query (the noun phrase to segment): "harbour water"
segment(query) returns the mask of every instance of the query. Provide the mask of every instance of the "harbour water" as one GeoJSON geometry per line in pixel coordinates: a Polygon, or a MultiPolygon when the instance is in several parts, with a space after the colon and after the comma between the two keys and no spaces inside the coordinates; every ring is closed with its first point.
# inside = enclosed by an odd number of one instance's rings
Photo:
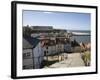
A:
{"type": "Polygon", "coordinates": [[[80,35],[82,36],[77,35],[79,36],[75,35],[74,36],[73,35],[71,39],[74,40],[74,39],[79,43],[83,42],[84,43],[90,43],[91,41],[91,36],[87,35],[80,35]]]}
{"type": "Polygon", "coordinates": [[[76,34],[81,33],[86,33],[87,35],[82,34],[84,35],[80,34],[82,35],[73,35],[71,38],[71,40],[75,40],[80,43],[82,42],[85,43],[91,43],[91,34],[90,36],[91,32],[89,31],[84,31],[76,30],[78,31],[74,30],[73,31],[69,31],[73,33],[76,32],[78,33],[76,34]]]}

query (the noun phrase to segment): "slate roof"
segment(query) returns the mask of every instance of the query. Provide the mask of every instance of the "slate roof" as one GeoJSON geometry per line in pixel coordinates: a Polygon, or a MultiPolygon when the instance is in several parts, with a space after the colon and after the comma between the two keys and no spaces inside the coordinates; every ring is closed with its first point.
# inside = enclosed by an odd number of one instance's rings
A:
{"type": "Polygon", "coordinates": [[[35,48],[39,42],[41,40],[28,36],[23,36],[23,46],[24,50],[26,48],[35,48]]]}

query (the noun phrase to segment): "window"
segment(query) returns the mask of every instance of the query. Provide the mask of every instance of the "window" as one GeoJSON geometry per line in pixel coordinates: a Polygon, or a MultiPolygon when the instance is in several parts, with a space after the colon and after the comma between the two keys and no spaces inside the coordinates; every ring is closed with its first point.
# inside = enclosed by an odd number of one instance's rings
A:
{"type": "Polygon", "coordinates": [[[30,52],[26,52],[28,53],[23,53],[23,57],[24,59],[29,58],[30,58],[31,54],[30,52]]]}
{"type": "Polygon", "coordinates": [[[44,56],[46,56],[46,51],[44,51],[44,56]]]}
{"type": "Polygon", "coordinates": [[[45,48],[48,49],[48,47],[45,48]]]}

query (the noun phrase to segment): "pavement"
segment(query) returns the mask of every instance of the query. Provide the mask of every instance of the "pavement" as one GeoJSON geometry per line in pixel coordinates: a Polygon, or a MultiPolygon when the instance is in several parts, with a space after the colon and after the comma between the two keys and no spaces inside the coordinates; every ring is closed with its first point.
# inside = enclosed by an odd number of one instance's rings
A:
{"type": "Polygon", "coordinates": [[[81,58],[81,54],[79,53],[72,53],[67,55],[67,59],[65,59],[62,61],[56,62],[56,63],[49,66],[50,67],[44,67],[47,68],[55,68],[68,67],[76,67],[85,66],[85,65],[82,59],[81,58]]]}

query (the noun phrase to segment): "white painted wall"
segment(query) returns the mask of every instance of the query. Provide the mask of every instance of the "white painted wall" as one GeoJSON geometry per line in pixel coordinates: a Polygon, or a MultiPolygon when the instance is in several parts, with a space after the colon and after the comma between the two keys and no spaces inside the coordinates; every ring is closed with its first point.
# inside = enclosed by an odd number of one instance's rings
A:
{"type": "Polygon", "coordinates": [[[28,53],[29,51],[30,55],[30,58],[32,58],[32,49],[24,49],[23,51],[23,55],[24,53],[28,53]]]}
{"type": "Polygon", "coordinates": [[[56,46],[54,44],[52,47],[52,54],[55,54],[56,52],[56,46]]]}
{"type": "Polygon", "coordinates": [[[56,44],[56,51],[57,53],[65,51],[64,50],[64,44],[56,44]]]}
{"type": "MultiPolygon", "coordinates": [[[[23,54],[25,54],[29,52],[30,52],[30,57],[29,58],[31,59],[23,59],[23,66],[27,66],[27,65],[31,66],[34,65],[34,68],[40,68],[40,64],[42,63],[44,54],[43,53],[43,49],[41,48],[41,44],[39,42],[38,44],[35,48],[31,49],[25,49],[23,50],[23,54]],[[33,55],[34,58],[32,58],[33,55]],[[32,52],[32,50],[33,50],[33,51],[32,52]],[[33,61],[34,61],[34,62],[33,63],[33,61]]],[[[33,68],[32,66],[31,68],[33,68]]]]}
{"type": "Polygon", "coordinates": [[[39,44],[33,49],[34,61],[35,68],[39,68],[41,63],[42,63],[44,54],[43,52],[43,48],[41,48],[41,43],[37,43],[39,44]]]}
{"type": "Polygon", "coordinates": [[[32,70],[34,63],[33,65],[32,53],[32,49],[24,49],[23,51],[23,55],[27,53],[30,53],[30,57],[29,55],[28,59],[26,58],[27,59],[23,59],[23,66],[26,66],[31,68],[32,70]]]}
{"type": "Polygon", "coordinates": [[[48,46],[48,55],[52,54],[52,46],[48,46]]]}
{"type": "Polygon", "coordinates": [[[63,53],[64,49],[64,44],[61,44],[61,50],[63,53]]]}
{"type": "Polygon", "coordinates": [[[26,69],[33,69],[33,64],[34,66],[33,61],[33,59],[32,58],[30,59],[24,59],[23,62],[23,68],[26,69]],[[26,67],[28,68],[25,68],[26,67]]]}
{"type": "Polygon", "coordinates": [[[48,51],[47,55],[48,54],[49,55],[57,53],[56,52],[56,46],[54,45],[50,46],[49,45],[47,50],[46,47],[43,47],[43,52],[46,51],[48,51]]]}
{"type": "Polygon", "coordinates": [[[55,54],[56,50],[55,45],[51,45],[53,46],[49,46],[49,54],[55,54]]]}

